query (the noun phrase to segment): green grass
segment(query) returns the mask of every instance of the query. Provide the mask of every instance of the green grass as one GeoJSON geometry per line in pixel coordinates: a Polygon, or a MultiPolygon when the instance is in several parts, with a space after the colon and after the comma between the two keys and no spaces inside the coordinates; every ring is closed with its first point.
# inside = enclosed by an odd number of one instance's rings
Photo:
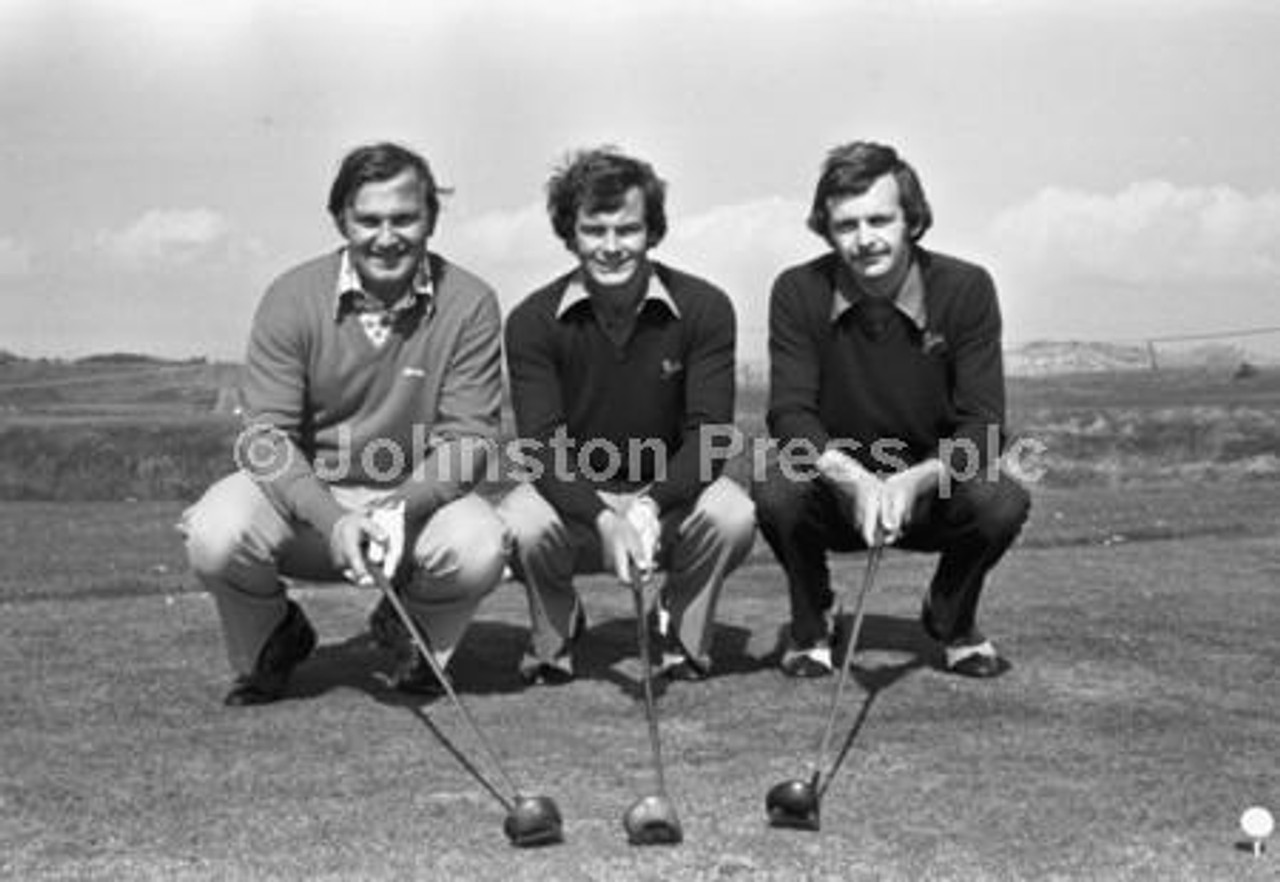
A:
{"type": "MultiPolygon", "coordinates": [[[[341,586],[306,586],[296,593],[321,632],[321,649],[296,675],[290,699],[272,707],[232,711],[218,704],[228,680],[213,608],[182,572],[172,504],[0,505],[0,666],[0,877],[18,879],[471,879],[492,880],[1093,879],[1275,879],[1277,854],[1257,859],[1237,849],[1239,813],[1250,803],[1280,807],[1277,576],[1275,547],[1280,498],[1262,488],[1210,486],[1119,491],[1037,491],[1033,523],[990,585],[983,620],[1017,666],[1000,682],[974,683],[941,675],[913,617],[931,564],[927,556],[890,553],[873,596],[841,731],[874,695],[848,757],[824,802],[824,828],[818,835],[768,829],[762,799],[770,784],[805,773],[820,731],[832,682],[794,683],[778,675],[770,659],[787,606],[780,574],[761,546],[726,588],[714,652],[720,675],[707,683],[674,685],[659,699],[670,792],[686,829],[678,848],[635,849],[624,844],[621,814],[651,783],[628,597],[603,579],[585,583],[590,622],[582,679],[561,689],[523,690],[513,672],[527,627],[521,591],[506,584],[487,600],[454,665],[463,697],[520,782],[555,799],[566,816],[566,843],[528,853],[510,848],[501,832],[502,812],[433,735],[432,727],[484,763],[450,704],[399,704],[376,679],[390,662],[363,633],[372,593],[341,586]]],[[[836,563],[840,584],[855,585],[862,561],[846,556],[836,563]]]]}

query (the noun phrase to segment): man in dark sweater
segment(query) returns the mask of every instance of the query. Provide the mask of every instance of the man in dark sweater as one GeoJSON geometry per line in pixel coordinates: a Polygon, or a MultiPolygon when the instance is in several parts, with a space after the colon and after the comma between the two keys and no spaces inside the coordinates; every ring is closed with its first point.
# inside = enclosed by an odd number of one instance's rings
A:
{"type": "Polygon", "coordinates": [[[630,585],[636,573],[657,566],[667,571],[657,606],[664,644],[659,671],[673,679],[703,679],[711,670],[710,641],[716,603],[725,577],[748,554],[754,535],[753,507],[745,490],[720,473],[733,430],[736,319],[728,296],[707,282],[650,260],[648,253],[665,235],[664,185],[648,164],[606,148],[580,152],[548,184],[548,208],[554,230],[578,261],[578,267],[528,296],[508,317],[505,334],[511,393],[523,467],[531,481],[517,486],[498,507],[515,540],[512,568],[527,587],[532,625],[531,648],[520,666],[525,682],[562,683],[574,678],[572,649],[586,622],[572,579],[575,574],[608,571],[630,585]]]}
{"type": "Polygon", "coordinates": [[[994,286],[985,269],[919,246],[933,218],[915,171],[891,147],[859,141],[831,151],[816,188],[808,226],[832,247],[825,255],[782,272],[774,284],[770,304],[771,389],[767,422],[780,451],[753,489],[761,531],[786,573],[791,607],[789,638],[780,663],[785,674],[807,678],[831,673],[832,603],[827,551],[855,551],[881,543],[942,554],[920,611],[923,629],[943,646],[943,669],[972,677],[996,677],[1010,666],[978,628],[975,615],[985,578],[1017,536],[1029,512],[1029,494],[1000,468],[1005,416],[1000,315],[994,286]]]}
{"type": "MultiPolygon", "coordinates": [[[[485,471],[483,453],[497,435],[501,398],[501,330],[497,296],[483,281],[426,248],[438,211],[438,188],[426,160],[401,146],[383,143],[355,149],[344,159],[330,189],[329,211],[345,245],[295,267],[273,282],[257,308],[249,341],[243,390],[246,426],[235,448],[238,471],[214,484],[182,518],[188,558],[197,579],[215,600],[235,681],[224,702],[233,706],[264,704],[281,698],[291,672],[315,648],[316,634],[299,606],[287,597],[281,576],[370,583],[365,555],[380,556],[442,664],[447,662],[481,600],[500,580],[505,560],[505,529],[490,504],[471,491],[485,471]],[[397,569],[397,548],[404,551],[405,565],[397,569]]],[[[433,692],[439,687],[428,664],[404,641],[395,641],[402,654],[391,684],[406,691],[433,692]]]]}

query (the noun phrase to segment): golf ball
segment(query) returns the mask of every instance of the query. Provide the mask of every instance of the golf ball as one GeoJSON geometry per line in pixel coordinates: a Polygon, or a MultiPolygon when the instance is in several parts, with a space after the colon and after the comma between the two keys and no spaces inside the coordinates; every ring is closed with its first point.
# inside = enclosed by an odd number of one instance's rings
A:
{"type": "Polygon", "coordinates": [[[1260,839],[1270,836],[1274,829],[1274,819],[1270,811],[1262,807],[1255,806],[1247,809],[1242,813],[1240,820],[1240,826],[1243,832],[1248,836],[1255,839],[1260,839]]]}

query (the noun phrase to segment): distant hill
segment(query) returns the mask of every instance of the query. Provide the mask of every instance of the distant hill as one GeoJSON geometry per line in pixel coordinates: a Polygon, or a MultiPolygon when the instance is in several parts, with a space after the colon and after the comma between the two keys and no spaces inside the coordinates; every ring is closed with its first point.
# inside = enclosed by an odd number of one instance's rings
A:
{"type": "Polygon", "coordinates": [[[1158,339],[1148,344],[1130,344],[1092,341],[1036,341],[1005,349],[1005,370],[1012,376],[1033,376],[1180,368],[1201,369],[1230,373],[1280,363],[1280,354],[1274,349],[1274,341],[1252,337],[1241,336],[1210,340],[1190,338],[1184,342],[1172,339],[1158,339]]]}
{"type": "Polygon", "coordinates": [[[1143,346],[1098,342],[1076,341],[1035,341],[1005,351],[1005,367],[1009,374],[1019,376],[1036,376],[1072,373],[1107,372],[1125,370],[1151,369],[1150,352],[1143,346]]]}
{"type": "Polygon", "coordinates": [[[238,364],[210,362],[203,358],[172,360],[131,353],[111,353],[70,360],[41,358],[27,359],[7,353],[0,360],[0,413],[17,417],[110,417],[173,416],[232,411],[242,371],[238,364]]]}

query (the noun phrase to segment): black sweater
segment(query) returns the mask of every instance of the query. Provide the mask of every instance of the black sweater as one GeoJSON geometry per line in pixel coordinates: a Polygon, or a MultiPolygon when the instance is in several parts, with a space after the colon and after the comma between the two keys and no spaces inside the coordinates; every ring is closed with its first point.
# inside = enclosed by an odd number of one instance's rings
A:
{"type": "Polygon", "coordinates": [[[508,316],[505,335],[512,403],[522,453],[539,490],[563,517],[591,523],[604,506],[594,490],[635,491],[651,484],[649,494],[662,510],[689,504],[722,471],[723,459],[701,443],[704,430],[726,431],[733,425],[736,323],[731,301],[721,290],[700,279],[654,262],[653,271],[669,293],[678,316],[661,299],[645,299],[630,338],[619,348],[602,329],[589,299],[556,316],[573,272],[528,295],[508,316]]]}
{"type": "Polygon", "coordinates": [[[925,324],[922,328],[900,311],[890,308],[876,331],[866,297],[859,295],[833,252],[786,270],[777,279],[771,292],[769,341],[771,380],[768,426],[780,444],[803,439],[819,452],[831,442],[877,473],[892,472],[938,454],[941,443],[969,442],[984,467],[999,453],[1003,439],[1005,407],[1000,315],[994,284],[985,269],[958,259],[917,248],[915,256],[921,271],[924,289],[925,324]],[[852,304],[835,318],[836,297],[852,304]]]}

